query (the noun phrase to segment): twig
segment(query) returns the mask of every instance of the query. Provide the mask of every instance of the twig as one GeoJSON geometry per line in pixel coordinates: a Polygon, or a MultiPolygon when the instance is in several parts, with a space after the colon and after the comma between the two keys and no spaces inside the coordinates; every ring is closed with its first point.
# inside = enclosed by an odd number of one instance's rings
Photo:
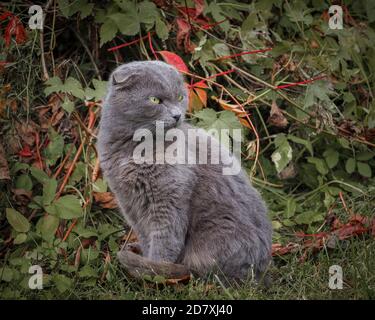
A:
{"type": "Polygon", "coordinates": [[[216,59],[214,60],[219,61],[227,59],[230,59],[236,57],[238,57],[244,55],[259,53],[266,52],[272,50],[272,48],[265,48],[267,49],[262,49],[250,51],[243,52],[231,55],[223,56],[216,59]]]}
{"type": "Polygon", "coordinates": [[[100,164],[99,159],[97,156],[96,159],[94,167],[92,174],[92,180],[94,183],[97,179],[99,175],[100,168],[100,164]]]}
{"type": "Polygon", "coordinates": [[[289,87],[296,86],[313,82],[314,81],[322,79],[328,77],[324,75],[319,77],[308,79],[307,80],[293,83],[286,84],[284,85],[280,85],[275,88],[280,89],[281,89],[289,87]]]}
{"type": "Polygon", "coordinates": [[[37,131],[35,134],[35,139],[36,149],[37,159],[39,163],[40,169],[44,170],[43,169],[43,163],[40,152],[40,139],[39,134],[37,131]]]}
{"type": "Polygon", "coordinates": [[[343,194],[340,190],[339,195],[339,196],[344,208],[348,215],[351,215],[352,213],[350,209],[348,208],[343,196],[343,194]]]}
{"type": "Polygon", "coordinates": [[[53,178],[57,178],[63,169],[71,154],[73,150],[73,146],[75,145],[77,139],[75,139],[68,152],[61,163],[58,169],[53,176],[53,178]]]}
{"type": "MultiPolygon", "coordinates": [[[[123,44],[112,47],[108,49],[106,50],[110,52],[113,51],[118,50],[118,49],[126,47],[137,43],[149,37],[148,35],[141,37],[137,39],[123,44]]],[[[151,32],[152,35],[155,32],[151,32]]]]}
{"type": "Polygon", "coordinates": [[[41,62],[43,73],[43,80],[48,80],[49,78],[48,70],[47,70],[44,53],[44,34],[43,30],[44,29],[40,30],[39,40],[40,40],[41,58],[41,62]]]}
{"type": "Polygon", "coordinates": [[[65,242],[72,230],[76,224],[77,223],[77,219],[74,219],[70,226],[69,227],[62,240],[62,242],[65,242]]]}

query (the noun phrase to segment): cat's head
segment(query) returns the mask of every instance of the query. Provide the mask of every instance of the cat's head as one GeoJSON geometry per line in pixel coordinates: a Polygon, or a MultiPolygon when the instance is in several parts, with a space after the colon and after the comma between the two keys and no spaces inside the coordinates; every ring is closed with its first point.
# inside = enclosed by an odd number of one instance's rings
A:
{"type": "Polygon", "coordinates": [[[125,130],[129,133],[133,133],[138,129],[147,129],[154,131],[156,121],[163,121],[165,129],[176,127],[183,121],[188,102],[187,90],[186,90],[182,75],[172,66],[160,61],[145,61],[143,62],[133,62],[119,66],[112,73],[109,80],[109,89],[103,107],[103,116],[106,120],[106,126],[110,125],[116,130],[125,130]]]}

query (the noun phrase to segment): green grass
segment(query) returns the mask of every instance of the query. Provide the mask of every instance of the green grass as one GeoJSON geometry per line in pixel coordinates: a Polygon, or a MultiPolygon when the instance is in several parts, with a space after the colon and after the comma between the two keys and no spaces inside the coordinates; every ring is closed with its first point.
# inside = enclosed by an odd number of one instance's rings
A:
{"type": "Polygon", "coordinates": [[[340,243],[334,250],[324,250],[315,255],[311,256],[304,263],[300,262],[300,253],[297,253],[274,259],[274,264],[269,271],[273,279],[273,285],[267,290],[257,287],[250,281],[238,287],[223,288],[218,282],[208,284],[198,280],[191,280],[189,284],[165,287],[157,287],[148,283],[136,283],[128,280],[117,263],[111,264],[111,278],[103,283],[97,282],[90,282],[81,278],[75,278],[73,287],[65,292],[61,293],[53,286],[46,286],[42,291],[26,290],[19,291],[11,286],[0,285],[0,295],[4,298],[21,298],[44,299],[54,298],[61,299],[109,299],[113,300],[122,299],[317,299],[375,299],[375,243],[372,239],[358,238],[340,243]],[[343,267],[344,285],[342,290],[331,290],[328,285],[329,277],[328,268],[334,264],[343,267]]]}
{"type": "MultiPolygon", "coordinates": [[[[375,243],[370,235],[366,235],[337,242],[335,248],[324,248],[318,252],[308,254],[304,262],[300,260],[304,252],[295,252],[282,256],[274,258],[273,263],[268,272],[272,279],[272,286],[267,290],[257,286],[250,280],[240,285],[233,285],[226,288],[216,280],[208,283],[194,278],[186,285],[180,284],[176,286],[159,286],[145,282],[136,282],[126,277],[113,252],[105,281],[93,278],[88,279],[79,276],[78,272],[71,271],[69,276],[72,280],[71,286],[65,290],[58,289],[52,281],[46,281],[43,290],[20,289],[24,286],[12,281],[8,283],[0,282],[0,298],[33,299],[106,299],[114,300],[129,299],[268,299],[375,299],[375,243]],[[329,288],[329,268],[332,264],[342,266],[344,283],[342,290],[333,290],[329,288]]],[[[54,272],[59,273],[64,268],[57,263],[54,272]]],[[[98,269],[103,270],[104,259],[102,258],[98,269]]],[[[368,209],[370,202],[361,207],[368,209]]],[[[63,263],[63,258],[58,256],[59,263],[63,263]]]]}

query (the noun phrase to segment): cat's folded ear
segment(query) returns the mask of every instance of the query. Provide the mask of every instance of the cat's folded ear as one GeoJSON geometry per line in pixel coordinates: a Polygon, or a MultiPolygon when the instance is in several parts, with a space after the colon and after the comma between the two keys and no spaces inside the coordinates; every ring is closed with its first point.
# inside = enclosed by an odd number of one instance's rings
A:
{"type": "Polygon", "coordinates": [[[122,69],[115,70],[112,74],[111,78],[112,82],[113,85],[118,86],[123,88],[126,87],[130,87],[135,84],[135,83],[139,78],[141,76],[140,73],[130,68],[120,68],[122,69]]]}

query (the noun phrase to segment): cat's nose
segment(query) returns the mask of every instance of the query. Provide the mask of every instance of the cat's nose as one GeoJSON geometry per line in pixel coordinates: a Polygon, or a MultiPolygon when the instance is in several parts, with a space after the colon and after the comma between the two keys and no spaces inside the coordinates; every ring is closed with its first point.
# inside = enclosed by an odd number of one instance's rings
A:
{"type": "Polygon", "coordinates": [[[176,114],[174,115],[173,116],[173,117],[176,121],[177,123],[181,117],[181,114],[176,114]]]}

